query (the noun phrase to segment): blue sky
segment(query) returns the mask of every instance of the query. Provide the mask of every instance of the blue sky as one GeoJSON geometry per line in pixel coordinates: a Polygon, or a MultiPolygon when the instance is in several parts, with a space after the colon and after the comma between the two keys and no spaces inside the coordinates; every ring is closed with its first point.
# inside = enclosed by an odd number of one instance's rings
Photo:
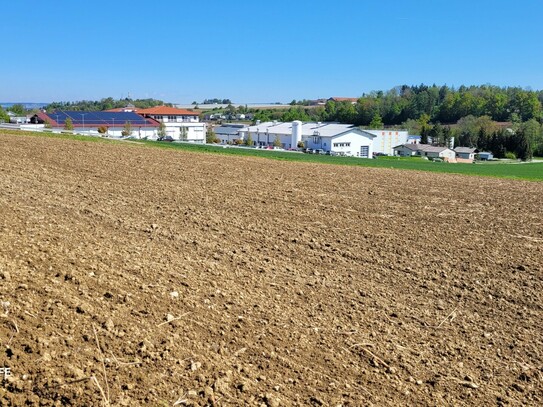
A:
{"type": "Polygon", "coordinates": [[[0,102],[37,102],[93,100],[109,97],[155,98],[174,103],[189,103],[209,98],[228,98],[237,103],[289,102],[293,99],[311,99],[338,96],[356,97],[374,90],[387,90],[398,85],[432,84],[456,86],[488,84],[543,89],[543,0],[348,0],[322,1],[275,0],[267,2],[243,0],[191,2],[176,0],[139,1],[113,0],[75,1],[71,0],[39,1],[7,1],[2,6],[0,33],[4,44],[0,66],[0,102]]]}

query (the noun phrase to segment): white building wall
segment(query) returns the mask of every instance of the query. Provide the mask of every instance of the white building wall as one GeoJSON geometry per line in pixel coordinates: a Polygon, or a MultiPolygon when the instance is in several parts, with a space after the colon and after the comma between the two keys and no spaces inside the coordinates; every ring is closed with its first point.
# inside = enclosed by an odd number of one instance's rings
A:
{"type": "Polygon", "coordinates": [[[188,141],[186,142],[204,143],[206,136],[206,123],[187,123],[189,122],[182,123],[168,122],[164,122],[166,135],[171,137],[175,140],[188,141]],[[183,138],[183,132],[185,132],[185,138],[183,138]]]}
{"type": "Polygon", "coordinates": [[[344,155],[356,157],[361,157],[361,152],[365,155],[367,151],[367,158],[372,158],[373,154],[373,149],[372,136],[357,132],[350,132],[334,137],[310,136],[305,136],[303,140],[308,148],[313,149],[321,149],[327,152],[331,152],[340,155],[344,155]]]}
{"type": "Polygon", "coordinates": [[[398,130],[388,130],[382,129],[380,130],[365,130],[363,131],[372,134],[376,136],[373,141],[373,148],[375,153],[381,153],[389,155],[394,155],[393,147],[404,144],[408,143],[408,131],[398,130]]]}
{"type": "Polygon", "coordinates": [[[374,143],[371,136],[367,136],[353,132],[352,133],[348,133],[332,138],[331,143],[332,143],[330,151],[356,157],[372,158],[374,150],[374,143]]]}

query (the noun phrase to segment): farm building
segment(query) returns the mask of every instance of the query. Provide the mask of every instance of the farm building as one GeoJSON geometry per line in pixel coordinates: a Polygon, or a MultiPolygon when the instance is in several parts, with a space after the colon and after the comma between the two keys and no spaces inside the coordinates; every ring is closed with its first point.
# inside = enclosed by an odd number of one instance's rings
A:
{"type": "Polygon", "coordinates": [[[448,162],[456,162],[456,153],[452,150],[446,147],[441,147],[433,146],[425,144],[403,144],[393,148],[394,152],[394,155],[405,157],[412,156],[418,156],[430,158],[440,158],[448,162]]]}
{"type": "Polygon", "coordinates": [[[481,151],[480,153],[479,151],[477,155],[478,159],[479,159],[483,161],[493,160],[494,158],[493,154],[490,152],[481,151]]]}
{"type": "Polygon", "coordinates": [[[206,136],[206,124],[199,121],[198,113],[192,111],[165,106],[158,106],[153,108],[143,109],[138,109],[136,113],[144,117],[152,119],[164,124],[166,136],[170,136],[175,140],[181,140],[198,143],[204,143],[206,136]]]}
{"type": "Polygon", "coordinates": [[[65,129],[67,120],[70,119],[74,128],[74,132],[89,134],[99,135],[99,129],[103,127],[106,131],[105,134],[114,137],[121,137],[123,132],[127,127],[131,128],[131,136],[142,138],[149,138],[156,137],[159,123],[152,119],[145,118],[133,112],[79,111],[56,111],[51,113],[40,112],[31,117],[30,121],[31,123],[50,127],[52,131],[61,131],[65,129]]]}
{"type": "Polygon", "coordinates": [[[423,144],[407,143],[406,144],[402,144],[395,147],[393,147],[393,154],[397,156],[405,157],[421,155],[418,153],[427,145],[423,144]]]}
{"type": "Polygon", "coordinates": [[[477,149],[468,147],[456,147],[454,150],[456,154],[456,157],[461,159],[473,161],[478,151],[477,149]]]}
{"type": "Polygon", "coordinates": [[[435,158],[440,158],[448,162],[456,162],[456,153],[452,150],[446,147],[429,146],[421,150],[421,156],[423,156],[434,159],[435,158]]]}

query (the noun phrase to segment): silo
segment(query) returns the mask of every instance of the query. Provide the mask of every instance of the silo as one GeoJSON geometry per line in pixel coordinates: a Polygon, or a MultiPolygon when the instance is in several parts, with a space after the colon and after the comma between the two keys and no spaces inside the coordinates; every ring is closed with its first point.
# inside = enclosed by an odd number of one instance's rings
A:
{"type": "Polygon", "coordinates": [[[302,139],[302,122],[300,121],[293,121],[292,124],[291,148],[297,148],[298,146],[298,141],[299,143],[302,139]]]}

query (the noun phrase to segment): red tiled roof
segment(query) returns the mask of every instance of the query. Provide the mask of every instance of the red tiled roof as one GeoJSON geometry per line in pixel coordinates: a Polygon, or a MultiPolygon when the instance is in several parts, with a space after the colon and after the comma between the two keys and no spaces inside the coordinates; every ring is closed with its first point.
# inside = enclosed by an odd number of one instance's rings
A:
{"type": "Polygon", "coordinates": [[[358,98],[346,97],[333,97],[329,99],[331,100],[338,101],[344,101],[357,102],[358,100],[358,98]]]}
{"type": "Polygon", "coordinates": [[[165,106],[159,106],[146,109],[139,109],[136,113],[143,115],[183,115],[198,116],[198,112],[181,109],[165,106]]]}

